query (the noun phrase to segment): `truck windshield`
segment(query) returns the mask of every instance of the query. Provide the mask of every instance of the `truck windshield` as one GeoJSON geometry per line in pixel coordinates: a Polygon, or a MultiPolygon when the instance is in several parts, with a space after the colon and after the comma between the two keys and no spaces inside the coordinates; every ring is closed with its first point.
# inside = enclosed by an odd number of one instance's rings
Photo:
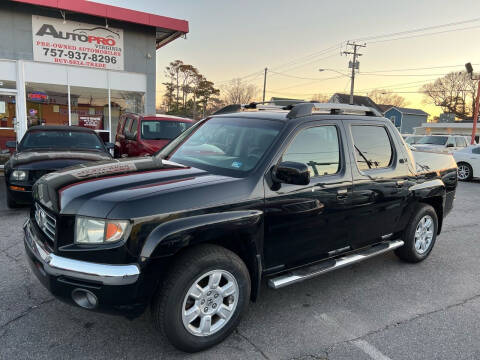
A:
{"type": "Polygon", "coordinates": [[[241,118],[211,118],[190,129],[164,148],[158,155],[164,158],[179,163],[204,169],[208,171],[225,170],[229,173],[244,173],[254,168],[276,138],[283,126],[282,122],[272,120],[241,118]]]}
{"type": "Polygon", "coordinates": [[[175,138],[192,125],[190,122],[171,121],[161,120],[143,120],[141,126],[141,135],[142,139],[149,140],[170,140],[175,138]]]}
{"type": "Polygon", "coordinates": [[[446,136],[425,136],[418,141],[417,144],[424,144],[441,145],[445,145],[448,139],[448,137],[446,136]]]}
{"type": "Polygon", "coordinates": [[[42,149],[74,149],[105,150],[104,146],[98,137],[93,133],[78,131],[46,130],[48,131],[36,130],[27,132],[19,145],[19,150],[42,149]]]}

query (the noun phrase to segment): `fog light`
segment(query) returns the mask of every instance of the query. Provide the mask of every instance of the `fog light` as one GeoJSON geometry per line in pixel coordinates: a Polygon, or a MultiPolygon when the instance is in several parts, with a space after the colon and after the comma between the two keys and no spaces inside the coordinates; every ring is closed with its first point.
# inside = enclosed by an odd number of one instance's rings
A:
{"type": "Polygon", "coordinates": [[[13,186],[10,186],[10,189],[16,191],[23,191],[27,190],[23,187],[15,186],[11,185],[13,186]]]}
{"type": "Polygon", "coordinates": [[[96,308],[98,304],[98,300],[96,296],[91,292],[87,290],[83,289],[76,289],[72,291],[72,298],[77,305],[83,308],[90,309],[96,308]]]}

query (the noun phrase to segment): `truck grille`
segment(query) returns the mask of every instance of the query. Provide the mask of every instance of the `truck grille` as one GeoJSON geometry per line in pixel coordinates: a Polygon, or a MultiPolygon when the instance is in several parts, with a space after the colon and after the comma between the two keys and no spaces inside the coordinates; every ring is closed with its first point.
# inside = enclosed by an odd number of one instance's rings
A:
{"type": "Polygon", "coordinates": [[[49,214],[37,203],[35,203],[35,219],[38,226],[43,232],[51,241],[51,246],[54,243],[56,234],[56,218],[49,214]]]}
{"type": "Polygon", "coordinates": [[[35,182],[42,177],[42,176],[54,171],[57,171],[55,170],[32,170],[28,173],[30,173],[30,179],[32,182],[33,183],[35,182]]]}

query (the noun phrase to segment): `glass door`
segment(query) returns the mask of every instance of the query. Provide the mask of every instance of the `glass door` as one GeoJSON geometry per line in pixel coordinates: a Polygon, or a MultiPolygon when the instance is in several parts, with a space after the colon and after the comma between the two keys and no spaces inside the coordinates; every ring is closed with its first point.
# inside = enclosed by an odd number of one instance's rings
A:
{"type": "Polygon", "coordinates": [[[9,149],[6,145],[8,141],[16,141],[16,130],[15,128],[17,119],[16,118],[16,95],[9,93],[4,93],[0,92],[0,169],[6,163],[13,152],[13,149],[9,149]]]}

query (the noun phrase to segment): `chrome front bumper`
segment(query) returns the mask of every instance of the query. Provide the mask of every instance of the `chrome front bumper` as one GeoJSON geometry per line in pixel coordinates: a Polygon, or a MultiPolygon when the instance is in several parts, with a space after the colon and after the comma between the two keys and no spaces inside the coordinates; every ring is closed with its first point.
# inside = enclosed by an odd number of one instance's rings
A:
{"type": "Polygon", "coordinates": [[[38,263],[45,273],[51,276],[66,276],[74,279],[92,281],[106,285],[129,285],[137,282],[140,274],[140,268],[135,264],[121,265],[101,264],[83,261],[62,257],[49,252],[42,244],[32,230],[31,220],[29,219],[24,225],[24,241],[26,249],[34,256],[38,263]]]}

